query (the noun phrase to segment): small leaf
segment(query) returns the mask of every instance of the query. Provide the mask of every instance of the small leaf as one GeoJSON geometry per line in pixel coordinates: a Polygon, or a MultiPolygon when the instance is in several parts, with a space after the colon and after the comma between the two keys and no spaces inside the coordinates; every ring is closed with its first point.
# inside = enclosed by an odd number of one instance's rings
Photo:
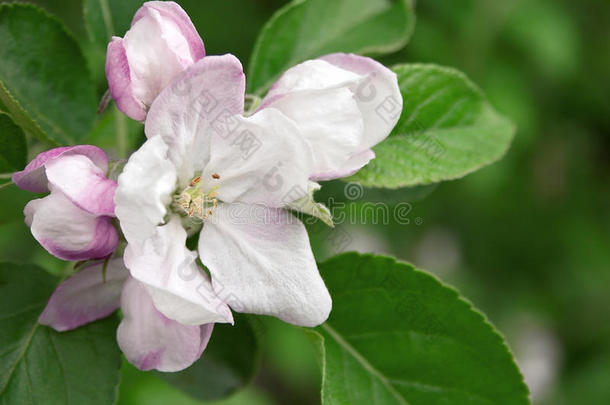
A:
{"type": "Polygon", "coordinates": [[[211,400],[223,398],[244,387],[252,380],[258,368],[260,360],[259,343],[247,316],[239,315],[235,319],[235,325],[223,324],[215,324],[210,341],[201,358],[189,368],[183,371],[174,373],[157,373],[167,382],[179,388],[198,400],[211,400]]]}
{"type": "MultiPolygon", "coordinates": [[[[515,130],[514,124],[495,111],[482,94],[462,73],[452,69],[431,65],[400,65],[394,68],[397,75],[403,99],[403,110],[399,121],[389,137],[374,148],[377,157],[348,180],[359,182],[366,186],[393,188],[427,184],[459,178],[497,160],[505,154],[511,143],[515,130]]],[[[385,114],[391,109],[387,106],[379,105],[379,114],[385,114]]]]}
{"type": "Polygon", "coordinates": [[[247,84],[249,93],[262,94],[283,71],[305,60],[336,52],[347,52],[370,55],[375,55],[393,52],[405,46],[414,28],[415,18],[411,0],[295,0],[276,12],[266,24],[258,37],[251,58],[247,84]]]}
{"type": "MultiPolygon", "coordinates": [[[[316,202],[314,198],[314,193],[322,187],[319,184],[309,180],[308,186],[308,190],[301,193],[301,197],[289,203],[287,206],[292,209],[298,212],[313,216],[319,219],[329,226],[334,227],[331,211],[322,203],[316,202]]],[[[293,196],[298,198],[298,195],[293,196]]]]}
{"type": "Polygon", "coordinates": [[[123,36],[130,26],[131,21],[135,13],[145,0],[85,0],[83,7],[85,24],[90,40],[99,48],[105,51],[108,43],[112,36],[123,36]]]}
{"type": "Polygon", "coordinates": [[[94,90],[86,65],[85,60],[77,43],[67,32],[60,22],[39,8],[31,5],[21,4],[1,4],[0,10],[0,98],[12,116],[13,120],[27,132],[44,140],[51,140],[57,143],[69,144],[83,137],[90,131],[95,117],[96,105],[94,90]]]}
{"type": "Polygon", "coordinates": [[[0,113],[0,174],[8,174],[23,169],[26,163],[27,153],[27,146],[24,133],[21,128],[16,125],[8,115],[4,113],[0,113]]]}
{"type": "Polygon", "coordinates": [[[35,265],[18,265],[0,262],[0,346],[2,350],[0,357],[0,404],[83,405],[107,405],[115,402],[121,361],[120,352],[116,343],[117,318],[113,316],[68,332],[57,332],[36,322],[50,295],[58,283],[57,279],[35,265]]]}
{"type": "Polygon", "coordinates": [[[333,298],[333,309],[327,322],[309,333],[321,358],[323,369],[322,403],[326,405],[337,404],[366,405],[373,404],[434,405],[438,404],[467,405],[475,404],[516,405],[529,403],[527,389],[511,355],[502,338],[481,313],[477,311],[454,290],[440,283],[435,277],[387,257],[348,253],[336,257],[322,264],[320,270],[333,298]]]}

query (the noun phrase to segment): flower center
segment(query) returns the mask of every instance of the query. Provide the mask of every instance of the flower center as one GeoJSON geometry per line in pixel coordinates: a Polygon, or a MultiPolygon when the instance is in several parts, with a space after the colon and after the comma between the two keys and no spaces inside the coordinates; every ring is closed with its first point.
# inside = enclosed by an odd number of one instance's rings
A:
{"type": "MultiPolygon", "coordinates": [[[[213,214],[213,210],[218,207],[218,200],[215,198],[218,194],[217,190],[220,186],[213,186],[208,191],[204,192],[202,188],[202,176],[196,176],[190,181],[189,186],[173,197],[172,207],[174,211],[182,215],[187,216],[193,219],[203,221],[213,214]]],[[[221,179],[219,175],[215,173],[211,177],[215,180],[221,179]]]]}

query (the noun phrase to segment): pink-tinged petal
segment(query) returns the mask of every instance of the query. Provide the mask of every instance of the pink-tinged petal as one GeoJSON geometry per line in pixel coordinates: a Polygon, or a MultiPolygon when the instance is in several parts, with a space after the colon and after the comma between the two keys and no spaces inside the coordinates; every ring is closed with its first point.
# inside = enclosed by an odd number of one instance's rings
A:
{"type": "Polygon", "coordinates": [[[59,285],[52,295],[45,309],[39,318],[39,323],[50,326],[59,331],[70,330],[99,319],[106,317],[119,308],[121,292],[125,281],[129,275],[128,270],[124,267],[122,259],[111,259],[107,264],[105,274],[103,270],[103,262],[96,263],[80,271],[59,285]]]}
{"type": "Polygon", "coordinates": [[[110,93],[120,110],[135,120],[144,121],[148,109],[160,92],[188,67],[205,56],[204,44],[189,17],[179,5],[173,2],[164,2],[157,1],[145,3],[136,13],[130,29],[123,38],[114,37],[107,50],[106,71],[110,93]]]}
{"type": "Polygon", "coordinates": [[[311,143],[316,161],[311,174],[313,178],[319,173],[330,173],[343,171],[343,167],[352,155],[364,150],[364,124],[361,111],[351,89],[357,85],[362,77],[319,60],[305,62],[290,69],[278,80],[261,105],[257,114],[269,108],[276,108],[296,123],[303,137],[311,143]]]}
{"type": "Polygon", "coordinates": [[[363,122],[360,112],[350,90],[346,88],[334,88],[328,89],[287,94],[276,103],[271,104],[270,108],[276,108],[296,122],[301,133],[311,144],[314,149],[315,165],[310,173],[316,173],[340,171],[347,160],[362,148],[363,122]]]}
{"type": "Polygon", "coordinates": [[[202,355],[206,348],[210,340],[213,331],[214,325],[213,323],[208,323],[210,324],[205,324],[200,326],[201,330],[201,341],[199,350],[197,358],[198,358],[202,355]]]}
{"type": "Polygon", "coordinates": [[[157,226],[162,223],[167,212],[166,206],[171,202],[171,194],[176,188],[176,170],[174,166],[168,159],[168,148],[161,137],[157,137],[147,141],[134,153],[130,157],[118,179],[118,187],[115,194],[115,212],[125,237],[130,244],[140,244],[155,234],[157,226]]]}
{"type": "Polygon", "coordinates": [[[74,155],[70,156],[64,156],[60,159],[55,159],[46,163],[46,175],[49,182],[71,200],[76,205],[80,208],[94,215],[101,215],[114,216],[114,196],[117,186],[117,182],[106,178],[106,174],[89,159],[83,155],[74,155]]]}
{"type": "MultiPolygon", "coordinates": [[[[182,72],[202,57],[204,53],[202,41],[197,46],[195,38],[199,36],[183,11],[182,16],[177,13],[179,6],[164,5],[155,3],[141,7],[134,19],[132,25],[123,38],[122,45],[125,54],[124,59],[128,64],[129,84],[127,94],[143,106],[144,110],[148,109],[159,94],[166,87],[182,72]]],[[[109,83],[113,94],[112,84],[109,83]]]]}
{"type": "Polygon", "coordinates": [[[108,159],[104,151],[95,146],[89,145],[76,145],[78,146],[61,147],[52,149],[41,153],[34,158],[22,171],[14,173],[12,177],[13,182],[20,188],[31,192],[40,193],[49,192],[47,177],[45,173],[45,165],[50,162],[65,156],[76,155],[83,155],[89,158],[104,174],[108,168],[108,159]]]}
{"type": "Polygon", "coordinates": [[[118,244],[118,234],[109,217],[104,216],[98,217],[80,209],[59,191],[52,191],[50,195],[41,199],[34,200],[27,204],[24,210],[26,222],[30,224],[31,231],[35,239],[50,253],[63,260],[83,260],[106,257],[112,253],[118,244]]]}
{"type": "Polygon", "coordinates": [[[145,125],[145,132],[148,138],[161,136],[169,147],[169,157],[178,169],[178,176],[182,185],[188,184],[195,172],[202,170],[209,159],[210,140],[214,134],[223,134],[235,128],[237,122],[234,117],[243,113],[244,104],[245,78],[242,66],[238,59],[231,54],[220,56],[207,56],[190,67],[159,95],[151,107],[145,125]]]}
{"type": "Polygon", "coordinates": [[[319,59],[307,61],[288,70],[282,76],[272,87],[258,110],[270,107],[276,108],[295,121],[305,137],[311,141],[317,161],[315,169],[311,175],[312,179],[330,179],[354,173],[362,167],[365,156],[372,156],[367,151],[387,137],[397,122],[402,110],[402,99],[395,74],[384,66],[372,59],[351,54],[332,54],[319,59]]]}
{"type": "Polygon", "coordinates": [[[146,106],[134,96],[130,68],[122,38],[117,37],[113,37],[107,48],[107,53],[105,65],[105,71],[109,87],[109,91],[111,96],[116,103],[119,110],[131,118],[138,121],[143,121],[146,117],[146,106]]]}
{"type": "Polygon", "coordinates": [[[334,171],[313,173],[310,179],[314,181],[320,181],[336,179],[351,176],[375,158],[375,153],[370,148],[362,152],[354,154],[344,163],[334,171]]]}
{"type": "Polygon", "coordinates": [[[154,369],[167,372],[179,371],[188,367],[200,357],[210,337],[214,325],[190,326],[181,324],[166,317],[156,309],[145,285],[130,277],[126,282],[121,297],[121,304],[123,315],[123,319],[117,330],[117,339],[119,346],[130,363],[142,370],[150,370],[154,369]]]}
{"type": "Polygon", "coordinates": [[[402,111],[403,100],[395,73],[374,59],[353,54],[335,53],[319,58],[340,68],[354,73],[363,77],[358,86],[352,89],[359,107],[363,115],[365,129],[364,144],[368,148],[372,147],[387,137],[397,123],[402,111]]]}
{"type": "Polygon", "coordinates": [[[143,4],[143,6],[137,11],[131,24],[133,26],[137,21],[150,15],[153,11],[157,11],[163,19],[171,21],[179,30],[187,42],[189,47],[191,56],[195,62],[205,56],[205,50],[203,41],[197,31],[188,15],[177,3],[170,1],[150,1],[143,4]]]}
{"type": "Polygon", "coordinates": [[[186,232],[182,226],[179,217],[173,216],[166,225],[159,226],[155,236],[147,240],[140,246],[130,243],[125,250],[124,259],[133,277],[147,286],[156,308],[167,317],[183,324],[194,325],[209,323],[232,323],[233,319],[229,307],[216,296],[207,275],[196,263],[197,255],[186,248],[186,232]]]}
{"type": "Polygon", "coordinates": [[[236,130],[213,136],[211,147],[211,159],[202,174],[204,181],[209,183],[209,187],[218,187],[219,199],[225,202],[242,202],[263,204],[274,207],[282,207],[306,194],[308,179],[314,164],[314,157],[310,143],[303,137],[295,123],[273,108],[267,108],[249,117],[235,116],[236,130]],[[218,175],[219,179],[213,180],[214,173],[218,175]]]}
{"type": "Polygon", "coordinates": [[[284,321],[301,326],[315,326],[327,320],[332,305],[331,298],[318,271],[304,226],[298,219],[285,210],[268,208],[261,206],[245,206],[241,204],[222,204],[204,225],[199,238],[199,252],[202,262],[211,272],[215,292],[236,311],[276,316],[284,321]]]}
{"type": "Polygon", "coordinates": [[[44,204],[44,198],[39,198],[41,199],[35,199],[28,202],[24,208],[24,221],[27,226],[31,228],[33,220],[34,215],[39,208],[41,204],[44,204]]]}

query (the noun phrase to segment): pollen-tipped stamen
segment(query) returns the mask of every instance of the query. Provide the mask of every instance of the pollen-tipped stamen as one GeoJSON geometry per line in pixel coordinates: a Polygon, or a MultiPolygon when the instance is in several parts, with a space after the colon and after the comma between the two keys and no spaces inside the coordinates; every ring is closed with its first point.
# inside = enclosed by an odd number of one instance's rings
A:
{"type": "MultiPolygon", "coordinates": [[[[174,196],[174,201],[172,205],[176,211],[195,220],[199,220],[203,221],[213,214],[213,209],[218,208],[218,201],[215,197],[219,194],[217,190],[219,186],[215,186],[206,192],[201,189],[202,177],[197,175],[189,182],[189,186],[185,188],[182,192],[174,196]]],[[[212,178],[216,179],[220,178],[219,174],[213,173],[212,178]]]]}

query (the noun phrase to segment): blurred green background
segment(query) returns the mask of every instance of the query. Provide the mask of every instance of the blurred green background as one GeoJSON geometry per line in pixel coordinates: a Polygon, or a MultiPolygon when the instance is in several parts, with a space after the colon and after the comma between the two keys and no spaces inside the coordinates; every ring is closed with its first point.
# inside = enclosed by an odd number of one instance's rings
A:
{"type": "MultiPolygon", "coordinates": [[[[403,62],[428,62],[457,67],[482,88],[496,108],[516,122],[519,129],[510,151],[502,161],[460,180],[415,190],[366,190],[361,201],[410,202],[410,223],[346,225],[339,229],[350,237],[338,250],[389,253],[432,272],[453,285],[481,309],[506,336],[524,374],[535,404],[609,404],[610,396],[610,2],[606,0],[420,0],[416,7],[417,25],[407,49],[380,59],[388,65],[403,62]]],[[[319,372],[311,347],[301,331],[274,320],[264,318],[261,336],[265,349],[261,370],[250,388],[218,404],[319,404],[319,372]]],[[[286,1],[274,0],[179,0],[204,39],[208,54],[234,53],[245,65],[261,25],[286,1]]],[[[58,272],[65,264],[52,260],[34,241],[18,215],[31,194],[13,189],[3,195],[4,208],[0,214],[0,260],[33,260],[58,272]]],[[[151,374],[139,372],[126,364],[123,373],[119,404],[198,404],[151,374]]],[[[63,21],[79,41],[86,37],[80,0],[41,0],[36,2],[63,21]]],[[[343,183],[333,182],[324,189],[319,199],[344,200],[343,183]]],[[[312,240],[319,260],[335,252],[321,246],[327,236],[312,229],[312,240]]],[[[101,96],[104,90],[103,58],[89,57],[101,96]]],[[[100,122],[96,137],[100,144],[112,143],[100,122]]],[[[358,200],[350,208],[359,209],[358,200]]]]}

